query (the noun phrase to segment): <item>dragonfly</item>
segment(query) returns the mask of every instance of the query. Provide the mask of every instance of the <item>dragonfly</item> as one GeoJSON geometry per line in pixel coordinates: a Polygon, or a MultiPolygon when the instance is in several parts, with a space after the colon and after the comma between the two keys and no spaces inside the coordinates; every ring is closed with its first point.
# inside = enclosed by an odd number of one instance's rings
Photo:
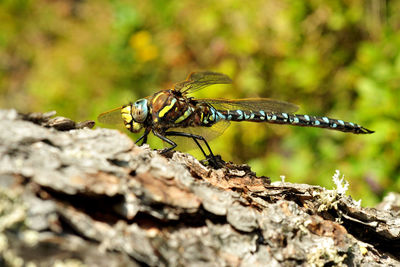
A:
{"type": "Polygon", "coordinates": [[[218,72],[205,71],[191,73],[186,80],[175,84],[172,89],[161,90],[152,95],[103,113],[98,116],[99,123],[111,124],[122,122],[131,133],[138,133],[144,129],[143,135],[136,140],[136,144],[141,141],[141,145],[145,144],[151,132],[170,146],[161,150],[162,155],[176,148],[177,144],[174,138],[178,137],[191,138],[212,166],[218,166],[217,160],[208,143],[212,139],[222,134],[231,122],[239,122],[243,121],[254,122],[261,122],[299,126],[323,128],[356,134],[370,134],[374,132],[354,123],[322,116],[303,115],[295,114],[299,107],[289,102],[266,98],[253,98],[232,100],[228,99],[197,99],[188,95],[215,84],[230,84],[232,81],[229,76],[218,72]],[[200,143],[204,143],[208,151],[208,155],[200,143]]]}

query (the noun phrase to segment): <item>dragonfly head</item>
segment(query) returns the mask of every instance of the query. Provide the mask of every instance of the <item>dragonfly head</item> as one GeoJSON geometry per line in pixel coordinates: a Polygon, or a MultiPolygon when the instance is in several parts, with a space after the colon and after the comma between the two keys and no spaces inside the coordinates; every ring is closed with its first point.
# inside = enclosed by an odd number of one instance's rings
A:
{"type": "Polygon", "coordinates": [[[132,132],[135,133],[139,132],[143,127],[143,122],[146,120],[148,113],[147,99],[141,99],[132,104],[128,105],[122,108],[121,111],[121,115],[124,121],[125,127],[132,132]]]}

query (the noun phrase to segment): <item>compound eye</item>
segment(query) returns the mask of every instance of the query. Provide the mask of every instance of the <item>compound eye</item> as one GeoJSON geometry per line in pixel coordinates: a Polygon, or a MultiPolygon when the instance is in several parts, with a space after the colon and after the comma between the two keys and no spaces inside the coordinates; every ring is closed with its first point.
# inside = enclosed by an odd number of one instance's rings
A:
{"type": "Polygon", "coordinates": [[[132,114],[134,121],[139,122],[144,122],[147,117],[148,113],[147,101],[146,99],[143,99],[136,101],[133,106],[132,113],[132,114]]]}

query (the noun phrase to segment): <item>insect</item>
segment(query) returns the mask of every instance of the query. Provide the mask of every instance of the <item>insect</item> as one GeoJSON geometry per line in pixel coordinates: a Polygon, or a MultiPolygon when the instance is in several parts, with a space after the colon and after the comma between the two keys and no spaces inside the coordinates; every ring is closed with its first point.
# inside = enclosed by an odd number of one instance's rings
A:
{"type": "Polygon", "coordinates": [[[215,157],[204,135],[208,135],[210,139],[222,134],[231,121],[265,122],[269,123],[322,128],[357,134],[369,134],[374,132],[354,123],[326,117],[294,114],[298,109],[297,105],[283,101],[264,98],[230,100],[224,99],[196,99],[187,95],[214,84],[228,84],[233,81],[226,75],[221,73],[205,71],[191,73],[186,80],[175,84],[172,89],[158,91],[154,94],[131,103],[103,113],[98,116],[99,123],[114,123],[122,121],[127,129],[133,133],[137,133],[144,129],[144,133],[136,142],[146,143],[150,132],[171,146],[164,149],[160,153],[165,153],[174,149],[178,144],[171,139],[175,137],[184,137],[192,139],[212,165],[217,165],[215,157]],[[200,142],[204,143],[209,153],[205,152],[200,142]]]}

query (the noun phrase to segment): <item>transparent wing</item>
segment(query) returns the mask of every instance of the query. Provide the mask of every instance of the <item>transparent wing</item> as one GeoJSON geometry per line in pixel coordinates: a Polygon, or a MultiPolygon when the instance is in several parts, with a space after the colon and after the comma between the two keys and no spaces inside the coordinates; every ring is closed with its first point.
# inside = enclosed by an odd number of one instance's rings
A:
{"type": "Polygon", "coordinates": [[[201,103],[206,103],[211,105],[218,110],[235,110],[254,111],[261,110],[269,112],[282,112],[293,113],[297,111],[299,107],[296,105],[288,102],[277,100],[265,98],[250,98],[248,99],[227,100],[225,99],[197,99],[195,100],[201,103]]]}
{"type": "Polygon", "coordinates": [[[214,84],[229,84],[233,82],[227,75],[220,73],[207,71],[205,72],[195,72],[191,73],[185,81],[178,83],[174,85],[174,90],[182,92],[184,94],[189,94],[214,84]]]}
{"type": "MultiPolygon", "coordinates": [[[[229,127],[230,123],[229,121],[221,121],[209,127],[199,127],[177,128],[172,128],[169,130],[173,131],[184,132],[188,133],[202,136],[209,142],[214,139],[223,134],[225,130],[229,127]]],[[[195,142],[191,138],[183,137],[169,136],[167,137],[177,143],[177,147],[176,150],[181,151],[187,151],[192,150],[198,148],[195,142]]],[[[199,141],[200,144],[206,149],[203,142],[199,141]]]]}
{"type": "Polygon", "coordinates": [[[100,123],[107,124],[118,124],[123,122],[123,120],[121,116],[121,111],[122,107],[122,106],[109,111],[101,113],[97,118],[100,123]]]}

